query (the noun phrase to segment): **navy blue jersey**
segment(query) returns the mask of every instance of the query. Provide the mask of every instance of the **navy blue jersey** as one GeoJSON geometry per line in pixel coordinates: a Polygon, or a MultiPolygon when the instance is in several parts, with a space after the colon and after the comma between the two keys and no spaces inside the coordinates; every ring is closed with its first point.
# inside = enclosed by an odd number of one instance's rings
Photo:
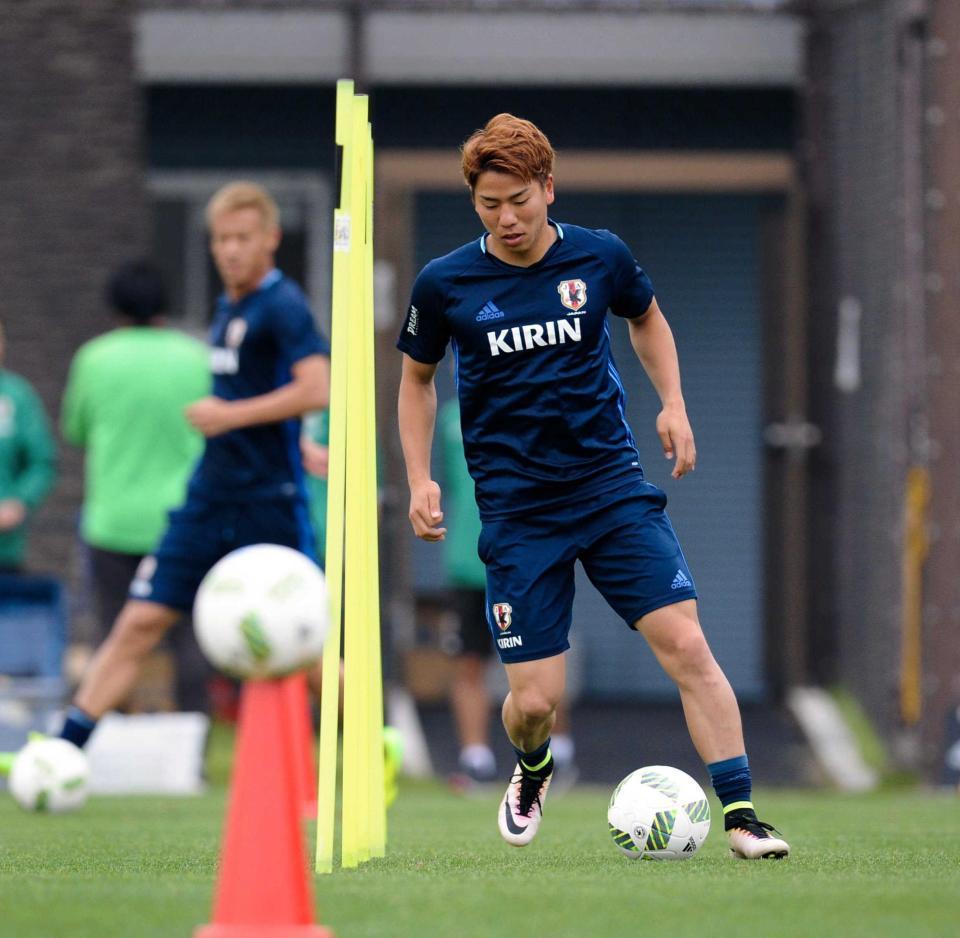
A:
{"type": "Polygon", "coordinates": [[[542,259],[528,268],[507,264],[486,251],[486,236],[428,264],[417,278],[397,347],[421,363],[437,363],[450,343],[454,352],[465,450],[482,518],[489,520],[578,499],[642,475],[637,447],[625,417],[625,392],[611,353],[606,311],[629,319],[645,314],[654,295],[652,284],[622,241],[610,232],[555,224],[558,237],[542,259]]]}
{"type": "MultiPolygon", "coordinates": [[[[291,367],[302,358],[316,354],[329,355],[329,345],[319,334],[305,296],[294,282],[275,270],[264,278],[257,290],[234,303],[224,295],[218,300],[210,330],[211,362],[214,395],[227,401],[240,400],[268,393],[292,381],[291,367]]],[[[260,496],[297,495],[302,491],[302,466],[299,448],[300,420],[292,419],[282,422],[245,427],[209,439],[190,484],[190,491],[209,499],[229,499],[260,496]]]]}

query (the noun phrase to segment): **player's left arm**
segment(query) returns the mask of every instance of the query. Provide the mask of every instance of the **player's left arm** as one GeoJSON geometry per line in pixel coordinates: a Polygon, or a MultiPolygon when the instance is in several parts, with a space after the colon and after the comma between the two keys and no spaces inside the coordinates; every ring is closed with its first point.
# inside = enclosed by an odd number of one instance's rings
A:
{"type": "Polygon", "coordinates": [[[662,408],[656,422],[656,428],[667,459],[676,459],[671,476],[677,480],[695,468],[696,451],[693,433],[687,414],[682,393],[679,363],[675,340],[669,325],[654,297],[645,312],[640,316],[627,319],[631,343],[642,365],[661,400],[662,408]]]}
{"type": "Polygon", "coordinates": [[[273,423],[300,416],[306,412],[326,408],[329,402],[330,368],[329,358],[323,354],[310,354],[291,365],[292,381],[268,393],[240,400],[229,401],[214,397],[206,397],[186,407],[186,417],[192,425],[207,437],[217,436],[232,430],[262,424],[273,423]]]}

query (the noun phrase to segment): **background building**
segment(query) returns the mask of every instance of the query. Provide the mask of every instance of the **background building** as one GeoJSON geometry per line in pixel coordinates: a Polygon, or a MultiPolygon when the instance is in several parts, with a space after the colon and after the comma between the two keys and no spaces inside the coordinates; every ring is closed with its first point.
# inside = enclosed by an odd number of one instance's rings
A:
{"type": "MultiPolygon", "coordinates": [[[[294,0],[160,2],[38,0],[16,6],[0,30],[7,86],[25,89],[0,107],[1,188],[9,218],[0,235],[0,274],[11,365],[36,381],[54,412],[72,349],[104,326],[99,286],[117,260],[149,246],[167,270],[182,323],[202,330],[216,286],[205,252],[202,208],[212,189],[230,177],[254,175],[280,196],[285,234],[280,263],[307,286],[323,319],[329,290],[329,223],[334,187],[333,82],[349,75],[370,95],[376,143],[380,422],[387,481],[384,521],[384,609],[400,649],[417,646],[414,596],[429,597],[440,559],[410,536],[393,410],[399,363],[392,345],[413,276],[423,261],[480,233],[457,170],[456,146],[491,115],[507,109],[542,124],[559,150],[557,219],[617,229],[647,268],[679,339],[687,398],[703,459],[696,477],[664,486],[704,598],[704,618],[717,653],[743,700],[775,702],[793,685],[841,683],[855,692],[904,761],[938,778],[946,714],[960,701],[956,562],[960,515],[950,455],[959,444],[951,392],[957,382],[957,276],[949,252],[960,243],[955,161],[958,116],[944,89],[956,78],[960,33],[954,3],[896,0],[803,3],[612,0],[337,2],[294,0]],[[911,467],[926,471],[932,499],[916,530],[932,536],[926,563],[904,527],[911,467]],[[901,662],[920,638],[920,666],[901,662]]],[[[584,694],[596,699],[664,700],[670,685],[584,582],[577,596],[584,694]]],[[[41,516],[32,550],[36,565],[63,571],[70,555],[80,488],[77,461],[70,459],[57,497],[41,516]]],[[[657,405],[623,335],[614,330],[615,353],[628,384],[630,413],[650,477],[664,481],[652,425],[657,405]]]]}

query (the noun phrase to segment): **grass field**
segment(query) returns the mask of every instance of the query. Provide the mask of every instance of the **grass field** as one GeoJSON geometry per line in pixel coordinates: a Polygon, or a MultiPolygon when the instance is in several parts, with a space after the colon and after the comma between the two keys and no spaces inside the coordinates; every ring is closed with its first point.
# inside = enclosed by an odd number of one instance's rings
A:
{"type": "MultiPolygon", "coordinates": [[[[634,862],[616,853],[605,830],[606,789],[583,788],[551,801],[537,842],[521,851],[501,843],[495,826],[497,791],[482,799],[456,797],[437,785],[409,784],[392,810],[387,858],[316,880],[318,919],[340,938],[429,938],[520,935],[581,936],[648,934],[723,936],[950,936],[960,934],[960,803],[954,795],[896,791],[855,797],[819,792],[760,792],[761,811],[786,833],[796,853],[784,862],[747,863],[729,860],[717,824],[697,858],[679,863],[634,862]]],[[[194,925],[208,921],[224,804],[222,786],[199,798],[116,798],[92,800],[80,814],[57,817],[23,815],[7,796],[0,799],[0,936],[11,938],[190,938],[194,925]]]]}

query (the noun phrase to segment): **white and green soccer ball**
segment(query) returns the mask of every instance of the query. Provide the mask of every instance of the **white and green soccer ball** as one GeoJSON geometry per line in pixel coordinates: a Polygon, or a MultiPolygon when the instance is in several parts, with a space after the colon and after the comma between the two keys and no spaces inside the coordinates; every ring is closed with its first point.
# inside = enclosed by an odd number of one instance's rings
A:
{"type": "Polygon", "coordinates": [[[710,809],[706,795],[698,783],[686,773],[673,767],[655,765],[639,768],[622,780],[613,792],[608,809],[608,823],[610,835],[619,850],[633,859],[666,860],[686,859],[695,855],[707,837],[710,826],[710,809]]]}
{"type": "Polygon", "coordinates": [[[10,769],[9,790],[18,805],[25,810],[36,812],[63,813],[78,809],[85,803],[88,793],[89,766],[84,752],[72,743],[60,738],[38,738],[30,741],[17,754],[10,769]]]}
{"type": "Polygon", "coordinates": [[[324,576],[316,564],[302,553],[279,545],[259,544],[236,550],[222,558],[207,574],[201,583],[194,604],[194,626],[200,648],[215,667],[238,678],[263,679],[282,676],[308,667],[320,658],[328,629],[328,602],[324,576]]]}

